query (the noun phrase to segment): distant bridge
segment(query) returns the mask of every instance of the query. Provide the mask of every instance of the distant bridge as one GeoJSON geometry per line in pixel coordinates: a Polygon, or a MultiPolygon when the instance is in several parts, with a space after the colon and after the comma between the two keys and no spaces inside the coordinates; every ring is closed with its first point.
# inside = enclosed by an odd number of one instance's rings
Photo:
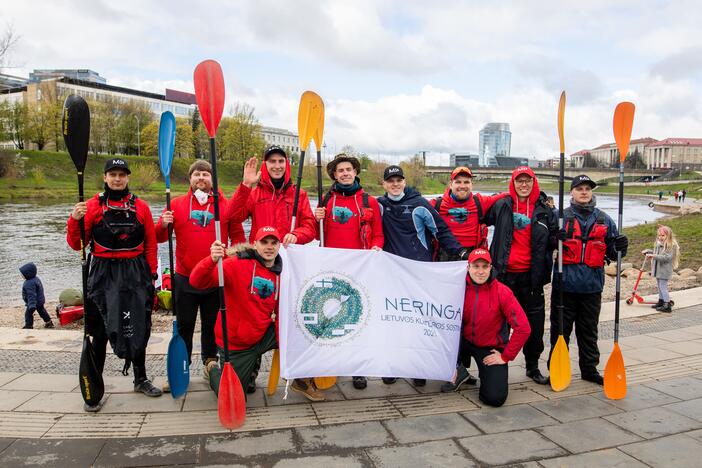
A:
{"type": "MultiPolygon", "coordinates": [[[[619,168],[564,168],[564,177],[569,180],[580,174],[587,174],[592,180],[599,181],[618,177],[619,168]]],[[[471,168],[476,178],[490,178],[498,176],[510,177],[514,168],[498,167],[479,167],[477,168],[471,168]]],[[[625,176],[637,176],[639,177],[652,175],[657,176],[665,174],[669,169],[656,170],[644,169],[625,169],[625,176]]],[[[545,178],[558,179],[561,171],[557,168],[532,168],[538,178],[545,178]]],[[[426,172],[430,175],[449,175],[454,168],[443,166],[426,166],[426,172]]]]}

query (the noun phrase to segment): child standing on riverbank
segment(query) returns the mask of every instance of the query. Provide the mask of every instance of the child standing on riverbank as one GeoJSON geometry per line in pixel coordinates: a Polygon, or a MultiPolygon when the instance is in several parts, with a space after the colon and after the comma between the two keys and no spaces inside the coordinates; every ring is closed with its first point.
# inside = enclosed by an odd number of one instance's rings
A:
{"type": "Polygon", "coordinates": [[[671,228],[667,226],[659,225],[657,233],[656,243],[653,250],[648,249],[643,252],[646,256],[652,260],[652,269],[651,273],[657,280],[659,292],[659,300],[657,304],[652,307],[661,312],[672,313],[672,308],[668,288],[668,282],[672,276],[673,270],[678,267],[680,254],[679,247],[671,228]]]}
{"type": "Polygon", "coordinates": [[[45,302],[45,298],[43,286],[41,281],[37,276],[37,266],[33,263],[28,263],[18,268],[25,279],[22,289],[22,296],[26,306],[24,329],[32,329],[34,312],[37,311],[44,322],[44,328],[53,328],[54,324],[44,306],[45,302]]]}

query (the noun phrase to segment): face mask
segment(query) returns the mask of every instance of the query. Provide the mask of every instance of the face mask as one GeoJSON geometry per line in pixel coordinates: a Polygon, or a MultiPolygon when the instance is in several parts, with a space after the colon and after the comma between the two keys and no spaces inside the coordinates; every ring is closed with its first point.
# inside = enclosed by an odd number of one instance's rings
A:
{"type": "Polygon", "coordinates": [[[388,198],[394,201],[399,201],[405,196],[405,192],[403,191],[401,194],[397,195],[396,196],[389,193],[388,194],[388,198]]]}
{"type": "Polygon", "coordinates": [[[207,203],[209,195],[199,189],[197,189],[194,193],[194,195],[199,203],[200,205],[204,205],[207,203]]]}

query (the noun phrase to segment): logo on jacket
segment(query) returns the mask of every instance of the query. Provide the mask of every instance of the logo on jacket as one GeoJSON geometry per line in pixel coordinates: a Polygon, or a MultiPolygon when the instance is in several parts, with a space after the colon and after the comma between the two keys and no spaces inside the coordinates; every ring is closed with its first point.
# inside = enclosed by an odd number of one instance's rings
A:
{"type": "Polygon", "coordinates": [[[253,280],[252,288],[257,291],[258,295],[263,299],[267,299],[269,297],[274,293],[275,289],[274,283],[270,280],[259,276],[255,276],[253,280]]]}
{"type": "Polygon", "coordinates": [[[513,213],[513,224],[515,229],[517,230],[521,230],[525,228],[529,225],[531,224],[531,219],[525,215],[520,213],[513,213]]]}
{"type": "Polygon", "coordinates": [[[340,223],[340,224],[344,224],[348,222],[353,216],[353,212],[349,209],[345,207],[333,207],[333,219],[340,223]]]}
{"type": "Polygon", "coordinates": [[[450,208],[448,211],[449,216],[451,216],[452,220],[457,223],[462,224],[468,219],[469,211],[465,208],[450,208]]]}
{"type": "Polygon", "coordinates": [[[214,215],[209,211],[197,210],[193,210],[191,213],[191,219],[193,219],[197,225],[203,227],[207,227],[210,222],[214,219],[214,215]]]}
{"type": "Polygon", "coordinates": [[[362,290],[351,278],[339,273],[327,273],[318,274],[307,281],[302,287],[298,296],[296,306],[296,321],[306,337],[317,344],[335,344],[352,338],[358,334],[367,321],[370,309],[368,297],[362,290]]]}

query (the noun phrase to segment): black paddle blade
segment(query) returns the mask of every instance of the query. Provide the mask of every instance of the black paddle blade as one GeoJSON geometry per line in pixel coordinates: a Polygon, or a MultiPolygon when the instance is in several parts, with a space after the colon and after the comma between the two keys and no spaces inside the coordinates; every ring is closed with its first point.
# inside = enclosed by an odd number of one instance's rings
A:
{"type": "Polygon", "coordinates": [[[99,373],[96,365],[94,352],[90,338],[86,335],[84,339],[79,368],[79,380],[81,392],[84,400],[88,405],[93,406],[99,403],[104,394],[104,383],[101,373],[99,373]]]}
{"type": "Polygon", "coordinates": [[[86,165],[89,141],[90,129],[90,111],[87,103],[82,97],[72,94],[67,97],[64,103],[63,110],[62,130],[65,144],[78,172],[83,172],[86,165]]]}

